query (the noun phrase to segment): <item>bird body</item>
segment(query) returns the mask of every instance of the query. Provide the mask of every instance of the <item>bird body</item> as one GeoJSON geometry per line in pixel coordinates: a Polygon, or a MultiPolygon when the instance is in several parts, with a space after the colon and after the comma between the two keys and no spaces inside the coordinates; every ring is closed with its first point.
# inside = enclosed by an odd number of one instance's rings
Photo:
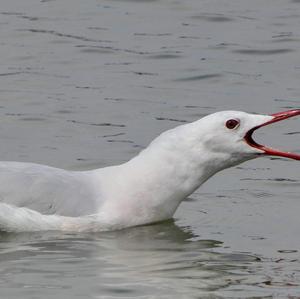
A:
{"type": "MultiPolygon", "coordinates": [[[[223,111],[205,117],[195,122],[183,125],[163,133],[135,157],[124,164],[98,169],[86,171],[70,171],[37,164],[14,162],[0,162],[0,230],[13,231],[59,230],[70,231],[99,231],[117,229],[161,221],[171,218],[182,201],[213,175],[219,171],[265,154],[273,149],[266,148],[262,149],[255,143],[248,132],[268,123],[279,121],[278,116],[248,114],[244,112],[232,111],[223,111]]],[[[298,109],[284,118],[300,114],[298,109]]],[[[284,153],[292,155],[297,158],[296,154],[284,153]]]]}

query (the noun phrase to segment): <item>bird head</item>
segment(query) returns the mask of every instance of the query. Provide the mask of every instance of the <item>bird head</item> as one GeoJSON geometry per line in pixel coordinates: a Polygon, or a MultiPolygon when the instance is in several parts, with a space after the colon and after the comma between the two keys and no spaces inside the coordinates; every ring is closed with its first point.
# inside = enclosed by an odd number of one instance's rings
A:
{"type": "Polygon", "coordinates": [[[238,111],[223,111],[208,115],[195,123],[201,133],[198,137],[202,140],[199,140],[204,147],[204,152],[226,154],[232,162],[232,164],[237,164],[247,160],[262,156],[276,156],[300,160],[300,155],[295,153],[281,151],[258,143],[253,138],[253,133],[260,128],[295,116],[300,115],[300,109],[296,109],[268,115],[251,114],[238,111]]]}

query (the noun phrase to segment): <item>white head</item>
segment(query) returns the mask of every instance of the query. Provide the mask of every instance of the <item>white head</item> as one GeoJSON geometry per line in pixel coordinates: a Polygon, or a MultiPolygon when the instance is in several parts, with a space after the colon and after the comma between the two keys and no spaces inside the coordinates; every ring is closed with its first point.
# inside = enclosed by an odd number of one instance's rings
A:
{"type": "Polygon", "coordinates": [[[229,163],[235,164],[256,157],[262,153],[262,151],[249,145],[245,139],[246,134],[252,129],[272,120],[273,116],[263,115],[256,115],[238,111],[221,111],[207,116],[193,123],[194,130],[199,132],[199,135],[195,132],[199,139],[199,144],[201,144],[202,152],[210,153],[213,156],[224,156],[229,163]]]}
{"type": "Polygon", "coordinates": [[[214,171],[218,171],[257,157],[264,155],[272,155],[285,157],[300,160],[300,155],[280,151],[258,144],[252,139],[252,135],[255,130],[263,126],[289,118],[300,114],[300,109],[297,109],[269,115],[265,115],[251,114],[239,111],[223,111],[211,114],[195,122],[175,128],[162,134],[157,140],[152,143],[158,143],[170,152],[178,153],[177,156],[184,155],[186,160],[190,156],[189,160],[196,164],[203,166],[207,166],[214,171]]]}

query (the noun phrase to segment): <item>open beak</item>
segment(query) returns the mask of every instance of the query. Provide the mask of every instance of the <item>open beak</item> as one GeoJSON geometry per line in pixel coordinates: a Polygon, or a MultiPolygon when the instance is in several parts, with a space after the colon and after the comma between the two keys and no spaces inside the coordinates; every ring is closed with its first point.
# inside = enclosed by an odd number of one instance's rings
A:
{"type": "Polygon", "coordinates": [[[244,138],[244,139],[249,146],[253,147],[262,151],[263,151],[263,154],[268,155],[278,156],[298,160],[300,160],[300,154],[297,154],[289,152],[285,152],[262,145],[259,144],[254,141],[252,137],[253,132],[258,129],[267,125],[284,120],[288,118],[300,115],[300,109],[296,109],[294,110],[284,111],[270,115],[274,118],[273,119],[255,127],[254,127],[247,132],[244,138]]]}

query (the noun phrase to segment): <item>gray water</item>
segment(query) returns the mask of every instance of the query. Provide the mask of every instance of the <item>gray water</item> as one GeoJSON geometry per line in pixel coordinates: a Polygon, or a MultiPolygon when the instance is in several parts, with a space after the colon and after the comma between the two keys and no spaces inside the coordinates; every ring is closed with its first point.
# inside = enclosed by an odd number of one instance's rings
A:
{"type": "MultiPolygon", "coordinates": [[[[230,109],[261,113],[270,113],[300,107],[300,1],[258,0],[245,1],[227,0],[127,0],[59,0],[1,1],[0,12],[0,156],[2,160],[35,162],[71,169],[90,169],[120,163],[134,156],[162,131],[219,110],[230,109]]],[[[295,298],[300,295],[300,242],[299,233],[300,189],[299,162],[290,160],[264,158],[249,162],[220,173],[210,180],[180,206],[173,221],[115,232],[94,234],[65,234],[53,233],[0,234],[0,298],[295,298]]],[[[295,119],[260,130],[256,138],[264,143],[299,152],[299,120],[295,119]]]]}

